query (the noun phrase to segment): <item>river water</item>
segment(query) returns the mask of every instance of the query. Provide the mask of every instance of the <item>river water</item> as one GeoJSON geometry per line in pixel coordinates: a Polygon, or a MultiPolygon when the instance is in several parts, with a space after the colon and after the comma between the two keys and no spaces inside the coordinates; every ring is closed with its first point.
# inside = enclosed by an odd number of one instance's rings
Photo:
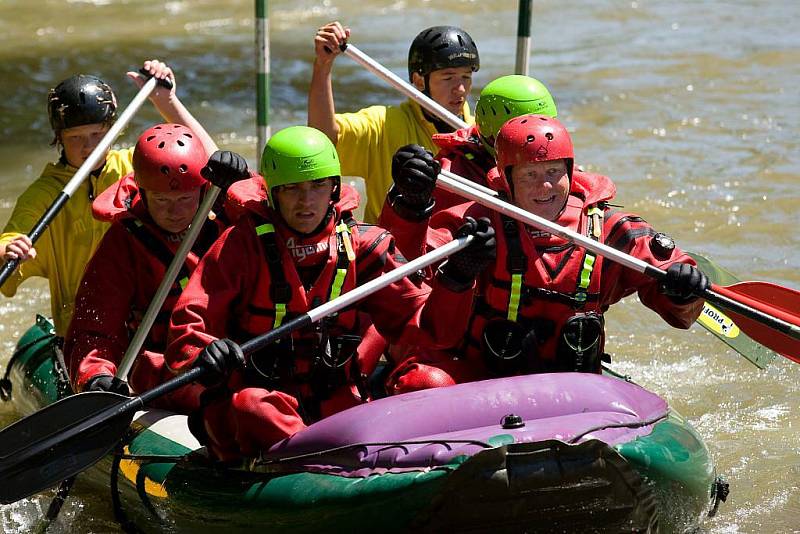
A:
{"type": "MultiPolygon", "coordinates": [[[[800,130],[800,38],[792,25],[800,18],[800,3],[792,1],[587,0],[568,2],[535,0],[531,70],[555,95],[561,118],[573,133],[578,161],[590,170],[612,176],[619,188],[618,202],[674,237],[683,248],[706,255],[744,279],[766,280],[800,289],[797,204],[800,154],[795,136],[800,130]]],[[[55,155],[45,112],[46,91],[59,80],[78,72],[97,74],[115,87],[123,106],[136,92],[123,73],[151,57],[163,58],[176,68],[179,96],[223,147],[239,151],[255,164],[254,14],[252,1],[5,0],[0,5],[0,224],[6,221],[17,197],[55,155]]],[[[631,297],[610,312],[607,330],[616,368],[667,399],[695,425],[731,486],[731,495],[716,518],[706,521],[702,531],[718,533],[800,532],[800,366],[779,356],[767,370],[760,371],[698,326],[684,332],[671,329],[631,297]]],[[[516,1],[271,1],[272,128],[304,123],[314,29],[329,20],[339,19],[352,28],[352,42],[403,77],[408,44],[422,27],[449,23],[467,28],[478,44],[483,68],[476,75],[474,97],[489,80],[513,71],[516,39],[516,1]]],[[[46,283],[31,280],[11,300],[0,296],[0,363],[5,364],[19,335],[32,323],[35,312],[49,312],[46,283]]],[[[401,96],[345,57],[334,68],[338,110],[353,110],[368,104],[398,102],[401,96]]],[[[107,497],[78,485],[52,532],[117,532],[107,497]]],[[[30,532],[48,499],[36,498],[0,508],[0,532],[30,532]]],[[[139,133],[158,118],[146,105],[119,140],[130,145],[139,133]]],[[[17,417],[12,408],[0,405],[2,425],[17,417]]]]}

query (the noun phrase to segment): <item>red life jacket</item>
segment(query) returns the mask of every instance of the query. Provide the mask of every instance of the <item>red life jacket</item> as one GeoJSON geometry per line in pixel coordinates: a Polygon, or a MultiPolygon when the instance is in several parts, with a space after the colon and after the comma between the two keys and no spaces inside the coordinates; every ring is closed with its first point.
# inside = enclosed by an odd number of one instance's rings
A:
{"type": "MultiPolygon", "coordinates": [[[[486,328],[490,321],[498,322],[495,326],[509,326],[498,321],[521,324],[527,358],[536,360],[528,363],[526,371],[569,370],[574,365],[580,366],[581,353],[573,356],[579,361],[562,361],[573,358],[563,346],[564,327],[576,317],[586,320],[598,321],[602,332],[602,311],[599,304],[602,257],[566,242],[560,238],[539,232],[496,212],[490,214],[497,233],[497,259],[493,269],[484,273],[475,310],[468,332],[466,352],[468,358],[478,358],[491,342],[486,328]]],[[[603,242],[603,224],[607,202],[615,195],[615,187],[608,177],[576,171],[573,176],[567,205],[557,223],[598,241],[603,242]]],[[[490,185],[507,197],[509,192],[496,170],[486,178],[490,185]]],[[[603,336],[591,349],[602,354],[603,336]]],[[[572,351],[582,352],[586,347],[580,346],[572,351]]]]}
{"type": "MultiPolygon", "coordinates": [[[[174,259],[174,253],[180,245],[182,236],[166,233],[152,221],[132,172],[100,194],[92,204],[93,216],[99,220],[119,223],[136,239],[140,242],[155,260],[166,270],[174,259]]],[[[166,344],[166,332],[171,311],[178,297],[200,259],[224,229],[221,223],[214,220],[206,219],[200,234],[190,250],[174,281],[148,336],[144,348],[162,353],[166,344]]],[[[137,330],[146,310],[133,307],[127,326],[132,335],[137,330]]],[[[150,290],[155,294],[156,286],[150,290]]]]}
{"type": "MultiPolygon", "coordinates": [[[[313,255],[324,255],[324,263],[312,285],[307,290],[298,272],[298,262],[302,263],[306,256],[298,257],[297,248],[291,249],[286,243],[296,242],[299,236],[290,229],[262,203],[252,215],[254,230],[258,236],[269,276],[260,278],[254,292],[254,298],[232,329],[232,338],[247,339],[278,327],[285,322],[356,287],[354,233],[359,232],[359,226],[352,217],[351,210],[357,207],[358,195],[351,187],[345,186],[327,224],[313,236],[302,236],[302,243],[315,249],[313,255]]],[[[290,337],[267,349],[251,356],[251,366],[255,371],[248,380],[275,390],[296,391],[297,399],[325,400],[330,393],[345,383],[350,373],[355,371],[350,361],[359,344],[357,310],[349,309],[310,327],[296,331],[290,337]]],[[[305,409],[313,412],[315,402],[305,402],[305,409]]],[[[381,231],[378,240],[389,233],[381,231]]]]}

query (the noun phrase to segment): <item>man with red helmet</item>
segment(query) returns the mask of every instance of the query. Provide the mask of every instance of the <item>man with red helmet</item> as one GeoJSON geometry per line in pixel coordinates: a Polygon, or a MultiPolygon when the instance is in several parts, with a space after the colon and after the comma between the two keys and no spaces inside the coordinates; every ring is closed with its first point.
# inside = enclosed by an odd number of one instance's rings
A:
{"type": "MultiPolygon", "coordinates": [[[[231,181],[249,177],[246,163],[238,154],[217,151],[209,159],[199,136],[185,126],[177,124],[161,124],[145,130],[136,144],[133,157],[134,172],[104,191],[92,204],[94,217],[112,224],[86,268],[76,299],[75,311],[66,340],[65,355],[75,391],[113,389],[127,394],[124,382],[113,381],[117,367],[198,209],[203,194],[207,188],[206,177],[225,190],[231,181]]],[[[129,384],[137,391],[147,390],[169,377],[162,365],[169,315],[179,294],[201,257],[223,229],[220,217],[206,221],[152,327],[132,371],[129,384]]],[[[196,406],[196,397],[188,387],[184,395],[173,395],[173,408],[187,411],[196,406]]]]}
{"type": "Polygon", "coordinates": [[[466,317],[451,320],[457,309],[470,306],[474,272],[460,267],[476,249],[484,248],[486,240],[476,239],[470,246],[453,255],[453,263],[432,283],[433,290],[421,282],[404,278],[363,299],[356,309],[345,310],[315,325],[296,331],[284,340],[250,356],[246,366],[239,343],[278,327],[284,322],[377,277],[404,261],[387,230],[356,222],[351,215],[359,200],[353,188],[341,185],[339,160],[335,147],[323,132],[304,126],[294,126],[275,133],[264,148],[260,170],[268,186],[266,203],[252,206],[253,211],[224,232],[201,261],[173,310],[170,327],[170,343],[165,356],[169,368],[177,374],[198,365],[208,369],[203,381],[210,388],[203,396],[203,410],[190,419],[192,431],[218,459],[232,460],[255,455],[303,428],[307,423],[361,402],[357,386],[361,379],[357,352],[360,314],[368,314],[381,336],[424,346],[451,345],[466,326],[466,317]]]}
{"type": "Polygon", "coordinates": [[[546,86],[536,79],[520,75],[508,75],[493,80],[482,89],[476,107],[475,124],[451,133],[439,133],[433,136],[433,141],[438,150],[435,156],[420,145],[408,145],[400,148],[392,158],[392,184],[388,192],[378,223],[397,236],[398,246],[410,260],[424,252],[425,234],[429,217],[434,213],[465,202],[464,198],[454,193],[434,188],[439,171],[434,165],[485,186],[486,174],[496,166],[494,143],[500,128],[507,120],[521,115],[534,113],[557,117],[557,109],[553,98],[546,86]],[[426,174],[427,169],[434,171],[426,174]]]}
{"type": "MultiPolygon", "coordinates": [[[[53,144],[60,152],[59,160],[46,166],[39,178],[28,187],[18,199],[13,212],[0,237],[0,260],[21,259],[19,267],[2,286],[2,292],[9,297],[14,296],[20,284],[30,277],[43,277],[49,280],[51,311],[57,336],[65,336],[73,311],[75,297],[86,265],[109,226],[107,221],[93,219],[91,205],[94,197],[132,171],[132,149],[111,149],[73,194],[33,247],[27,235],[109,130],[116,119],[117,99],[110,86],[95,76],[75,75],[59,83],[48,95],[48,115],[54,134],[53,144]]],[[[173,88],[169,90],[159,86],[151,95],[150,99],[165,121],[187,125],[206,143],[212,140],[177,97],[174,74],[167,65],[157,60],[144,61],[143,70],[158,79],[170,78],[173,88]]],[[[127,72],[128,77],[141,87],[146,80],[137,72],[127,72]]]]}
{"type": "MultiPolygon", "coordinates": [[[[344,27],[338,22],[332,22],[320,28],[315,37],[315,58],[308,100],[308,125],[317,128],[326,133],[336,146],[342,161],[343,175],[364,177],[368,200],[365,212],[365,221],[377,222],[387,192],[391,183],[391,159],[397,149],[413,142],[434,151],[432,136],[438,132],[452,132],[453,128],[421,108],[419,104],[410,99],[397,106],[371,106],[352,113],[335,113],[331,74],[335,58],[341,53],[341,47],[350,36],[350,29],[344,27]]],[[[467,97],[471,89],[473,73],[481,68],[477,45],[465,30],[451,26],[434,26],[420,32],[410,46],[408,57],[409,80],[415,87],[452,113],[463,118],[467,122],[472,122],[467,97]]]]}
{"type": "MultiPolygon", "coordinates": [[[[667,278],[661,283],[548,233],[539,231],[477,204],[464,204],[435,215],[430,222],[428,247],[447,237],[463,214],[488,217],[497,231],[497,259],[479,278],[473,314],[459,354],[461,365],[454,382],[479,376],[558,371],[600,372],[605,336],[603,314],[609,306],[636,291],[641,301],[674,327],[688,328],[700,314],[703,301],[693,296],[708,286],[707,278],[667,235],[658,233],[639,216],[610,208],[617,189],[608,177],[575,170],[573,145],[569,134],[559,121],[546,115],[524,115],[505,122],[496,139],[497,165],[487,176],[487,184],[503,198],[532,213],[632,255],[667,271],[667,278]]],[[[417,358],[394,372],[395,383],[409,380],[407,374],[420,373],[426,366],[441,369],[453,365],[452,356],[439,353],[417,358]]]]}

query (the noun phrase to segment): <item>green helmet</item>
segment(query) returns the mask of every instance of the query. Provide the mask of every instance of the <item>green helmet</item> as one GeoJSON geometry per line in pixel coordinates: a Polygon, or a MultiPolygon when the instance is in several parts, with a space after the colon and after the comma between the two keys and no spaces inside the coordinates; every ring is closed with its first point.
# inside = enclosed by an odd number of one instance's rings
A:
{"type": "Polygon", "coordinates": [[[495,79],[483,88],[476,106],[476,123],[480,137],[486,149],[493,155],[495,154],[494,145],[495,138],[503,125],[507,120],[526,114],[538,114],[545,115],[555,118],[557,114],[556,106],[552,96],[546,87],[539,81],[533,78],[521,75],[509,75],[495,79]]]}
{"type": "Polygon", "coordinates": [[[267,185],[268,200],[271,206],[276,206],[272,197],[272,188],[283,185],[316,180],[329,177],[339,177],[341,173],[339,159],[334,145],[324,133],[314,128],[303,126],[292,126],[279,131],[270,138],[265,147],[260,161],[260,171],[267,185]]]}

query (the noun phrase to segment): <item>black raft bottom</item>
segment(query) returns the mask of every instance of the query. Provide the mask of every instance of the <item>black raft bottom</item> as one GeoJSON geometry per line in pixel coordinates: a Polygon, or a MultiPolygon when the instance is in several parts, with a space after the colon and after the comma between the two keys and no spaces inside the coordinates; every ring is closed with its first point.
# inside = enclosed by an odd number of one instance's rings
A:
{"type": "Polygon", "coordinates": [[[579,532],[658,532],[656,502],[652,489],[621,455],[603,442],[591,440],[573,446],[556,440],[533,443],[513,444],[484,451],[470,458],[450,476],[442,491],[433,499],[430,507],[418,515],[410,530],[417,532],[568,533],[579,532]]]}

